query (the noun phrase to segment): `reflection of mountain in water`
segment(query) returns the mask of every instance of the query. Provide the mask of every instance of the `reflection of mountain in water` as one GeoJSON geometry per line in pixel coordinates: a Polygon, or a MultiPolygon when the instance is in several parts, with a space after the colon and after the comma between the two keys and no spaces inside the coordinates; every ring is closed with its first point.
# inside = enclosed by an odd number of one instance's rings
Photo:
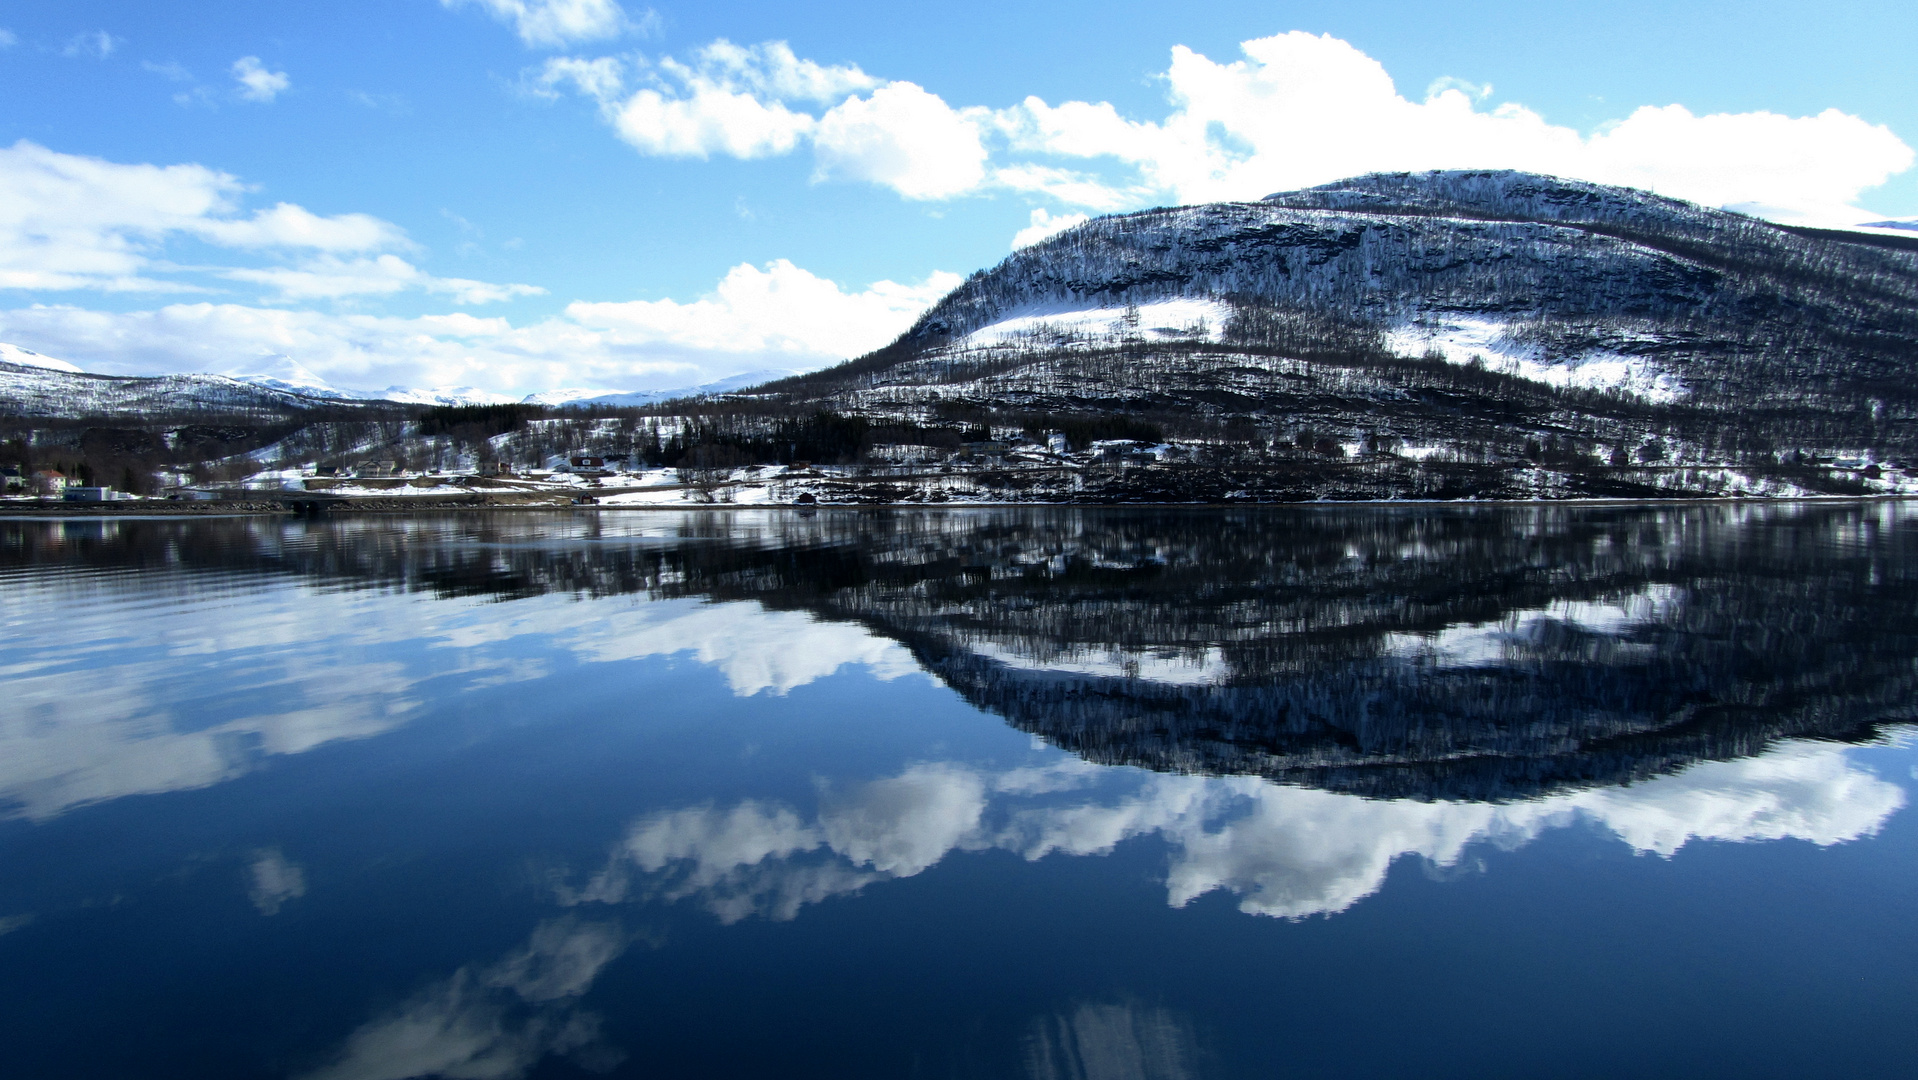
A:
{"type": "Polygon", "coordinates": [[[1247,773],[1328,789],[1417,798],[1510,798],[1571,786],[1624,783],[1702,760],[1742,757],[1783,736],[1866,739],[1882,724],[1911,718],[1918,641],[1916,519],[1900,504],[1861,505],[1191,511],[998,510],[971,512],[768,514],[413,518],[302,526],[263,521],[87,523],[88,530],[11,526],[0,565],[82,552],[87,565],[194,566],[502,598],[556,591],[736,599],[858,622],[898,640],[970,701],[1091,760],[1182,772],[1247,773]]]}

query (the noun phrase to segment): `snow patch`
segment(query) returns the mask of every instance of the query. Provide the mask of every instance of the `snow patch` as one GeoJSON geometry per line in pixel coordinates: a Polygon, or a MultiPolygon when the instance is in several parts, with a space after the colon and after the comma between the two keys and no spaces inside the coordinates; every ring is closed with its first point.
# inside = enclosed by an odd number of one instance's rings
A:
{"type": "Polygon", "coordinates": [[[1232,310],[1224,301],[1201,298],[1180,298],[1135,306],[1089,308],[1067,304],[1035,304],[1013,309],[1005,318],[967,334],[958,344],[965,346],[989,346],[1022,343],[1027,340],[1062,333],[1086,338],[1120,340],[1132,335],[1145,340],[1220,340],[1232,310]],[[1137,317],[1136,325],[1127,325],[1135,312],[1137,317]]]}
{"type": "Polygon", "coordinates": [[[379,399],[409,404],[445,406],[511,404],[519,401],[514,397],[470,387],[414,388],[393,386],[377,393],[379,399]]]}
{"type": "Polygon", "coordinates": [[[7,343],[0,343],[0,362],[61,372],[78,374],[84,372],[81,368],[69,362],[50,357],[7,343]]]}
{"type": "Polygon", "coordinates": [[[1402,355],[1415,356],[1435,354],[1452,364],[1467,365],[1479,360],[1489,370],[1552,386],[1621,391],[1658,403],[1670,403],[1687,393],[1682,382],[1644,358],[1600,350],[1570,359],[1546,359],[1537,347],[1514,340],[1508,323],[1490,319],[1454,318],[1442,323],[1408,324],[1388,334],[1388,347],[1402,355]]]}

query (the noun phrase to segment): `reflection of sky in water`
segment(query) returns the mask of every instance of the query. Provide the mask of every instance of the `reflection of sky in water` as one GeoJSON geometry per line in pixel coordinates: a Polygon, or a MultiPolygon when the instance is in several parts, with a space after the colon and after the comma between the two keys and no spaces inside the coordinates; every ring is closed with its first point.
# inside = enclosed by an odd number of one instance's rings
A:
{"type": "MultiPolygon", "coordinates": [[[[1881,833],[1905,803],[1904,789],[1876,772],[1870,757],[1898,751],[1789,740],[1737,761],[1707,761],[1627,786],[1595,787],[1505,803],[1374,799],[1241,777],[1212,778],[1094,765],[1016,734],[931,685],[905,647],[857,624],[743,602],[547,594],[497,601],[325,586],[257,573],[10,573],[0,631],[0,797],[17,837],[149,796],[231,789],[287,760],[429,734],[460,716],[515,715],[542,686],[608,687],[630,710],[594,724],[678,724],[664,749],[573,763],[580,776],[630,767],[631,806],[559,855],[529,843],[508,853],[531,866],[538,902],[511,942],[467,951],[467,959],[348,989],[354,1017],[280,1071],[314,1080],[397,1080],[417,1076],[516,1078],[555,1058],[592,1071],[643,1069],[647,1049],[619,1036],[619,1002],[595,993],[622,958],[663,955],[676,941],[660,921],[693,917],[706,928],[677,934],[767,932],[812,917],[834,898],[899,893],[969,853],[1027,866],[1148,849],[1156,861],[1149,889],[1162,910],[1196,913],[1210,894],[1261,924],[1351,913],[1387,887],[1394,865],[1408,856],[1445,871],[1581,831],[1666,860],[1693,843],[1796,840],[1827,848],[1881,833]],[[681,707],[673,695],[696,684],[751,718],[752,739],[681,707]],[[895,740],[886,749],[836,755],[831,739],[863,709],[895,740]],[[966,718],[917,733],[929,695],[966,718]]],[[[1083,988],[1022,1019],[1007,1038],[1018,1069],[1035,1078],[1202,1076],[1203,1023],[1112,983],[1083,988]]],[[[1387,635],[1383,650],[1447,668],[1501,663],[1561,624],[1626,645],[1637,630],[1683,611],[1682,592],[1657,586],[1604,601],[1566,601],[1436,631],[1387,635]]],[[[232,842],[226,890],[254,922],[295,931],[346,887],[311,840],[270,835],[232,842]]],[[[1009,667],[1203,685],[1219,677],[1216,655],[1080,650],[1040,658],[982,639],[968,647],[1009,667]]],[[[0,942],[27,938],[99,897],[53,897],[47,910],[0,910],[0,942]]],[[[483,736],[460,736],[435,753],[473,753],[476,788],[498,772],[483,736]]],[[[508,786],[491,801],[529,820],[552,810],[508,786]]]]}
{"type": "MultiPolygon", "coordinates": [[[[497,605],[323,589],[281,581],[195,579],[191,594],[81,575],[12,584],[4,672],[12,700],[0,732],[0,795],[35,820],[100,800],[200,787],[236,777],[263,758],[381,734],[409,722],[424,698],[469,695],[551,674],[556,663],[604,665],[683,654],[721,674],[734,696],[782,695],[855,664],[886,680],[918,670],[904,648],[859,626],[743,603],[617,598],[590,603],[551,594],[497,605]]],[[[1224,888],[1250,913],[1294,917],[1342,911],[1378,888],[1394,859],[1409,854],[1449,867],[1475,842],[1520,845],[1544,830],[1582,820],[1606,829],[1638,851],[1669,855],[1693,839],[1737,841],[1795,838],[1829,845],[1871,834],[1903,803],[1903,790],[1851,764],[1842,748],[1789,742],[1753,759],[1704,763],[1627,788],[1601,788],[1512,804],[1374,800],[1241,778],[1205,778],[1108,769],[1055,753],[1046,765],[996,772],[953,761],[922,762],[893,777],[823,779],[816,813],[766,799],[665,810],[635,823],[607,866],[571,895],[575,903],[695,898],[726,922],[756,914],[791,919],[801,905],[925,871],[951,852],[1003,849],[1025,857],[1102,854],[1129,838],[1155,834],[1170,843],[1168,898],[1175,906],[1224,888]]],[[[1436,653],[1483,658],[1541,618],[1618,631],[1657,617],[1672,601],[1661,595],[1518,615],[1497,632],[1468,626],[1420,639],[1436,653]]],[[[298,873],[271,853],[255,869],[262,911],[300,893],[298,873]]]]}
{"type": "Polygon", "coordinates": [[[234,777],[264,756],[299,753],[335,740],[371,737],[406,723],[426,694],[468,693],[546,675],[553,655],[593,664],[684,652],[722,672],[735,694],[781,693],[856,663],[890,679],[917,669],[903,648],[858,628],[744,603],[709,605],[691,601],[582,603],[561,595],[530,598],[504,606],[320,589],[289,583],[194,578],[189,593],[84,576],[11,582],[0,665],[12,701],[0,723],[0,799],[33,819],[104,799],[200,787],[234,777]]]}

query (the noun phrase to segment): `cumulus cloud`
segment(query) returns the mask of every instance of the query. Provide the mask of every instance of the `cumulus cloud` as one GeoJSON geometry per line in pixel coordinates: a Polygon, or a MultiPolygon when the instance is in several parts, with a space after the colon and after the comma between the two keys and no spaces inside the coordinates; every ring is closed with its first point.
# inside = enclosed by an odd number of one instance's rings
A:
{"type": "Polygon", "coordinates": [[[638,19],[629,16],[616,0],[441,0],[443,6],[452,9],[477,6],[497,20],[512,26],[525,46],[539,48],[557,48],[584,42],[614,38],[630,32],[646,32],[657,19],[650,11],[638,19]]]}
{"type": "Polygon", "coordinates": [[[1863,192],[1912,165],[1913,151],[1888,129],[1835,110],[1797,119],[1767,112],[1697,116],[1680,105],[1643,107],[1587,136],[1514,103],[1482,108],[1483,90],[1443,79],[1421,101],[1401,97],[1383,66],[1343,40],[1296,32],[1242,43],[1243,59],[1224,64],[1179,46],[1164,77],[1173,109],[1162,121],[1125,120],[1108,103],[1071,102],[1053,107],[1034,97],[1000,115],[1016,150],[1116,162],[1132,167],[1147,184],[1186,202],[1252,198],[1366,172],[1442,168],[1514,168],[1647,188],[1714,206],[1759,206],[1802,215],[1856,216],[1850,207],[1863,192]]]}
{"type": "Polygon", "coordinates": [[[944,199],[976,188],[985,181],[988,152],[982,139],[992,120],[985,109],[957,110],[915,83],[879,80],[852,65],[827,65],[797,57],[784,41],[743,46],[721,39],[697,50],[687,59],[667,58],[635,62],[630,72],[615,59],[554,58],[527,81],[530,92],[550,98],[566,86],[598,101],[603,115],[622,139],[649,156],[705,158],[716,154],[746,159],[788,154],[809,141],[815,149],[817,177],[876,182],[912,199],[944,199]]]}
{"type": "Polygon", "coordinates": [[[1011,246],[1015,250],[1029,246],[1089,220],[1089,215],[1082,213],[1054,215],[1042,207],[1031,210],[1029,226],[1015,233],[1011,246]]]}
{"type": "Polygon", "coordinates": [[[657,156],[706,158],[716,153],[744,159],[789,153],[814,126],[813,117],[792,111],[779,102],[765,102],[750,94],[701,83],[688,86],[682,94],[672,95],[650,88],[641,89],[611,110],[612,122],[622,138],[643,152],[657,156]]]}
{"type": "Polygon", "coordinates": [[[290,87],[290,78],[283,72],[275,72],[265,67],[259,57],[247,56],[234,62],[229,70],[238,85],[238,95],[245,100],[262,103],[269,103],[290,87]]]}
{"type": "MultiPolygon", "coordinates": [[[[735,266],[712,294],[699,299],[570,304],[560,316],[523,323],[456,313],[404,317],[201,301],[133,311],[104,311],[73,305],[36,304],[0,311],[0,339],[110,375],[229,370],[256,357],[288,357],[337,386],[470,386],[517,396],[561,386],[597,386],[636,390],[694,385],[752,369],[801,370],[829,365],[881,346],[908,327],[925,307],[961,280],[955,274],[937,273],[918,283],[879,282],[853,291],[781,260],[763,267],[735,266]]],[[[508,289],[522,294],[532,288],[432,277],[394,256],[368,259],[315,258],[293,267],[223,272],[274,289],[285,299],[384,295],[403,288],[419,288],[470,304],[502,299],[508,289]]]]}
{"type": "Polygon", "coordinates": [[[689,303],[670,300],[571,304],[566,313],[576,323],[614,334],[630,344],[655,344],[742,355],[783,355],[797,360],[851,357],[876,348],[907,328],[920,312],[963,281],[956,273],[935,272],[919,283],[878,282],[855,293],[782,259],[763,265],[739,264],[730,270],[711,294],[689,303]]]}
{"type": "MultiPolygon", "coordinates": [[[[1223,63],[1179,45],[1162,75],[1169,110],[1157,118],[1128,117],[1108,102],[1025,100],[1008,108],[956,107],[912,82],[876,79],[853,67],[826,68],[794,56],[782,42],[744,48],[718,41],[685,62],[668,59],[642,66],[645,85],[629,91],[619,83],[571,78],[579,90],[597,98],[620,136],[645,154],[762,157],[813,147],[817,176],[877,183],[911,199],[943,199],[998,190],[1013,190],[1081,210],[1110,211],[1160,203],[1244,200],[1369,172],[1450,168],[1513,168],[1631,186],[1786,220],[1855,223],[1860,195],[1912,165],[1914,151],[1889,129],[1833,109],[1800,118],[1768,112],[1697,115],[1680,104],[1646,105],[1589,133],[1553,123],[1519,103],[1493,104],[1490,88],[1454,78],[1437,79],[1421,97],[1403,97],[1382,65],[1349,43],[1327,35],[1296,32],[1243,42],[1241,58],[1223,63]]],[[[568,76],[555,68],[544,86],[549,93],[568,76]]]]}
{"type": "Polygon", "coordinates": [[[954,110],[939,97],[909,82],[890,82],[865,97],[850,97],[821,117],[814,136],[819,175],[869,181],[890,187],[908,199],[942,199],[976,189],[985,179],[988,153],[979,133],[984,110],[954,110]]]}
{"type": "Polygon", "coordinates": [[[248,187],[235,176],[198,165],[124,164],[60,153],[23,140],[0,151],[0,289],[207,292],[164,267],[161,256],[167,242],[186,238],[225,248],[295,258],[294,266],[212,268],[213,277],[269,286],[283,299],[332,298],[389,294],[412,288],[453,297],[457,303],[481,303],[540,293],[536,287],[434,277],[392,253],[414,249],[402,230],[391,223],[359,212],[325,216],[286,202],[246,214],[239,204],[248,187]]]}

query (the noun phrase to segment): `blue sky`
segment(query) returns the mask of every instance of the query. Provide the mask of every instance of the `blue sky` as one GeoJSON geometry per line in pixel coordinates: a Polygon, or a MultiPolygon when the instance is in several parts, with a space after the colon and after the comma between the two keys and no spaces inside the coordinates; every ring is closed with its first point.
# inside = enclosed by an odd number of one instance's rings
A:
{"type": "Polygon", "coordinates": [[[336,0],[326,4],[13,0],[0,16],[0,339],[102,372],[307,370],[339,386],[470,385],[510,395],[567,386],[630,389],[687,385],[744,370],[813,368],[882,343],[960,276],[1083,214],[1266,193],[1379,168],[1515,166],[1640,186],[1785,220],[1838,224],[1917,216],[1918,16],[1908,4],[1397,3],[977,4],[912,8],[874,3],[643,5],[605,0],[336,0]]]}

